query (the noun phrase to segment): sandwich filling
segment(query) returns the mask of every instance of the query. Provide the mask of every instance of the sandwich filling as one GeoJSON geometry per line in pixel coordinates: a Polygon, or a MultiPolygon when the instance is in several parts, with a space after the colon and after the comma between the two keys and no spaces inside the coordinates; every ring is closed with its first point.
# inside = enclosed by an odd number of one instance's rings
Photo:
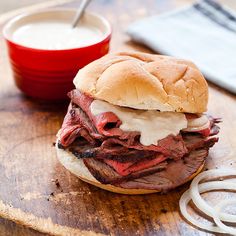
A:
{"type": "Polygon", "coordinates": [[[157,145],[158,141],[170,135],[177,135],[182,129],[187,128],[187,119],[183,113],[173,112],[161,112],[154,110],[140,110],[121,107],[110,104],[107,102],[99,100],[94,100],[91,104],[90,109],[91,113],[95,116],[100,115],[107,112],[112,112],[118,117],[121,122],[120,129],[124,131],[131,131],[140,133],[140,143],[145,146],[153,145],[157,145]]]}
{"type": "Polygon", "coordinates": [[[132,188],[155,189],[165,191],[180,185],[200,168],[208,154],[208,150],[218,139],[215,135],[220,131],[216,124],[220,120],[201,114],[188,114],[173,112],[146,111],[119,107],[100,100],[95,100],[91,97],[75,89],[68,94],[71,99],[71,103],[61,129],[58,134],[59,143],[59,147],[67,150],[71,152],[78,158],[82,158],[90,173],[100,182],[104,184],[111,184],[125,188],[132,188]]]}

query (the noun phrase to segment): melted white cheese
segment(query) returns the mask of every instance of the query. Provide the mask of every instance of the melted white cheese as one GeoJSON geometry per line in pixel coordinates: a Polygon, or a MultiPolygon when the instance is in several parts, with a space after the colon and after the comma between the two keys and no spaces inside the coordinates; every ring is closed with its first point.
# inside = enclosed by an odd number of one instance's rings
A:
{"type": "Polygon", "coordinates": [[[124,131],[137,131],[141,133],[140,139],[140,143],[146,146],[152,145],[157,145],[158,141],[166,137],[171,134],[176,135],[183,129],[187,127],[187,119],[183,113],[171,112],[162,112],[151,110],[137,110],[116,106],[100,100],[94,100],[91,104],[90,108],[91,112],[95,116],[105,112],[113,112],[122,122],[120,128],[124,131]]]}
{"type": "Polygon", "coordinates": [[[44,21],[41,22],[37,22],[19,27],[13,34],[13,39],[16,43],[20,43],[21,45],[33,48],[41,49],[54,50],[66,49],[75,48],[86,46],[97,42],[101,40],[104,34],[98,29],[92,26],[79,24],[79,25],[73,29],[69,23],[60,22],[44,21]]]}

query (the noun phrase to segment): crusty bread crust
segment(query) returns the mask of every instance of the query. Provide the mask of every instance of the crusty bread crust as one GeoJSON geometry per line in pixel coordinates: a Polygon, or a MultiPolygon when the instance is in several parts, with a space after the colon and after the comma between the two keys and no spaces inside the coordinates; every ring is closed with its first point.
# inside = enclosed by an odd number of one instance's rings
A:
{"type": "MultiPolygon", "coordinates": [[[[87,168],[84,164],[82,159],[77,159],[72,153],[62,149],[59,149],[56,144],[57,155],[58,159],[64,167],[83,181],[105,190],[112,192],[123,194],[135,195],[142,194],[147,194],[159,192],[158,190],[137,189],[126,189],[112,185],[108,184],[103,184],[96,180],[91,174],[87,168]]],[[[190,176],[186,179],[185,183],[189,181],[195,177],[202,170],[204,166],[204,163],[194,174],[190,176]]]]}
{"type": "Polygon", "coordinates": [[[120,52],[122,53],[109,54],[91,63],[80,70],[74,80],[74,83],[77,89],[90,95],[97,99],[104,100],[112,104],[134,108],[150,110],[154,109],[162,111],[170,111],[194,113],[201,113],[206,111],[208,100],[208,88],[207,83],[202,74],[194,64],[188,61],[165,56],[135,52],[120,52]]]}

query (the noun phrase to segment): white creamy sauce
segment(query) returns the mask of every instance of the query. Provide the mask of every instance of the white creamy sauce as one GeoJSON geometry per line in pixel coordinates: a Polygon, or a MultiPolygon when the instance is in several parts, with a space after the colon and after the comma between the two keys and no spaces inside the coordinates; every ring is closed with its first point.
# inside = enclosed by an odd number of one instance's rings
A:
{"type": "Polygon", "coordinates": [[[100,100],[94,100],[91,104],[90,108],[91,112],[95,116],[105,112],[113,112],[122,122],[120,128],[125,131],[139,131],[141,135],[140,138],[140,143],[146,146],[152,145],[157,145],[158,140],[160,140],[166,137],[171,134],[176,135],[180,132],[179,131],[187,127],[187,119],[183,113],[171,112],[162,112],[151,110],[135,110],[128,108],[119,107],[100,100]]]}
{"type": "Polygon", "coordinates": [[[25,25],[20,27],[14,32],[12,37],[14,42],[18,43],[24,46],[31,47],[31,48],[55,50],[75,48],[80,47],[86,46],[100,41],[103,37],[103,33],[99,29],[92,26],[86,25],[79,25],[73,29],[70,24],[61,22],[46,21],[44,22],[37,22],[30,24],[25,25]]]}

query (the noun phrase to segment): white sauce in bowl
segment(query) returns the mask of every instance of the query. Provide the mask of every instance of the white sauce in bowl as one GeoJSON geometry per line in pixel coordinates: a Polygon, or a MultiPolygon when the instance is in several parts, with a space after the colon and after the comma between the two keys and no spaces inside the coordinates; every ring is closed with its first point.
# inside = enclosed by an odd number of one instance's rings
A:
{"type": "Polygon", "coordinates": [[[29,24],[24,25],[20,27],[13,32],[12,38],[14,42],[27,47],[39,49],[54,50],[69,49],[82,47],[97,43],[103,39],[104,33],[97,28],[93,26],[84,24],[80,24],[74,28],[71,27],[71,24],[62,22],[44,21],[40,22],[36,22],[29,24]]]}

